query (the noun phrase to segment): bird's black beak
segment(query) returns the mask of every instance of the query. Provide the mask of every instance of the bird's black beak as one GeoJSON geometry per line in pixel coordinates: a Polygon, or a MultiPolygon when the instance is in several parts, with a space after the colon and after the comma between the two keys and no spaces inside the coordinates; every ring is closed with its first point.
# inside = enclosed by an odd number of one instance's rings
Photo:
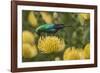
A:
{"type": "Polygon", "coordinates": [[[55,24],[58,25],[65,25],[63,24],[55,24]]]}
{"type": "Polygon", "coordinates": [[[73,27],[71,25],[67,25],[61,24],[55,24],[57,29],[61,29],[65,27],[73,27]]]}
{"type": "Polygon", "coordinates": [[[56,28],[64,28],[64,24],[55,24],[56,26],[56,28]]]}
{"type": "Polygon", "coordinates": [[[68,25],[64,25],[64,27],[72,27],[74,26],[68,25]]]}

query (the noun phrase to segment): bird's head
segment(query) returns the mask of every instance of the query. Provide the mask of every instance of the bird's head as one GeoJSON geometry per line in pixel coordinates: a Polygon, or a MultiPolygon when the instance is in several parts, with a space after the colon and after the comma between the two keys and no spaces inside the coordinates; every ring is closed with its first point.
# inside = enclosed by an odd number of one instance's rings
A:
{"type": "Polygon", "coordinates": [[[55,24],[55,28],[60,29],[64,28],[64,25],[62,24],[55,24]]]}

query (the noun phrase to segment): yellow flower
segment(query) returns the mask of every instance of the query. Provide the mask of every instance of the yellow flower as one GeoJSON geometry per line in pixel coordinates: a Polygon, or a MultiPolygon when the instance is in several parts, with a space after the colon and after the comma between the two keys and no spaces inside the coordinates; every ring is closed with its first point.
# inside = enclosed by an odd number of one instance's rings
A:
{"type": "Polygon", "coordinates": [[[37,51],[36,46],[33,45],[33,46],[27,43],[23,43],[22,54],[23,57],[26,58],[31,58],[36,56],[37,55],[37,51]]]}
{"type": "Polygon", "coordinates": [[[33,11],[31,11],[28,16],[28,20],[31,26],[36,27],[38,24],[37,19],[33,11]]]}
{"type": "Polygon", "coordinates": [[[32,32],[25,30],[27,31],[23,31],[22,35],[22,39],[23,43],[31,43],[32,44],[33,43],[35,39],[35,35],[33,36],[32,32]]]}
{"type": "Polygon", "coordinates": [[[65,46],[64,40],[62,39],[57,38],[59,37],[53,36],[48,36],[44,37],[40,37],[40,38],[38,42],[38,46],[39,50],[43,52],[44,53],[50,53],[55,52],[59,52],[63,50],[65,46]]]}
{"type": "Polygon", "coordinates": [[[44,21],[49,24],[53,23],[53,17],[47,12],[40,12],[41,15],[44,21]]]}
{"type": "Polygon", "coordinates": [[[82,48],[78,48],[77,51],[79,52],[80,58],[81,59],[85,59],[84,54],[84,50],[82,48]]]}
{"type": "Polygon", "coordinates": [[[88,20],[90,16],[88,13],[82,13],[78,15],[80,16],[80,17],[86,20],[88,20]]]}
{"type": "Polygon", "coordinates": [[[65,60],[77,60],[81,59],[79,51],[73,47],[71,48],[67,48],[64,53],[63,58],[65,60]]]}
{"type": "Polygon", "coordinates": [[[78,16],[79,22],[80,20],[81,25],[86,25],[85,21],[89,20],[90,18],[90,14],[86,13],[80,13],[78,16]]]}
{"type": "Polygon", "coordinates": [[[90,59],[90,44],[88,43],[84,48],[84,53],[85,59],[90,59]]]}

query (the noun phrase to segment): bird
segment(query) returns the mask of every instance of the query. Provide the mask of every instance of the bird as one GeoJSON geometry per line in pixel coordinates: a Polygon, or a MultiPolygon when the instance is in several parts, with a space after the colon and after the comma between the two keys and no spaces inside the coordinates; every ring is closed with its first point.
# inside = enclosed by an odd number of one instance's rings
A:
{"type": "Polygon", "coordinates": [[[35,31],[36,31],[36,33],[40,35],[42,33],[55,33],[60,30],[64,28],[65,26],[62,24],[45,24],[38,26],[35,31]]]}

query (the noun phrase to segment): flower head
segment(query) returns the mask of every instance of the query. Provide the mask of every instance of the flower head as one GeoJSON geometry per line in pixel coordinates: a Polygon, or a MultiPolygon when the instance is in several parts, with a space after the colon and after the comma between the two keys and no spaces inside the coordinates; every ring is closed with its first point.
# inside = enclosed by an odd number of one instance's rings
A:
{"type": "Polygon", "coordinates": [[[27,43],[23,43],[22,54],[23,57],[26,58],[31,58],[36,56],[37,54],[37,50],[35,45],[31,45],[27,43]]]}
{"type": "Polygon", "coordinates": [[[77,60],[81,59],[81,56],[78,50],[76,49],[74,48],[76,47],[71,47],[73,48],[67,48],[64,53],[63,58],[65,60],[77,60]]]}
{"type": "Polygon", "coordinates": [[[35,35],[33,35],[33,33],[29,31],[25,30],[27,31],[23,31],[22,36],[23,40],[22,38],[23,43],[31,43],[32,44],[33,43],[35,39],[35,35]]]}
{"type": "Polygon", "coordinates": [[[52,15],[51,15],[47,12],[40,12],[41,15],[43,19],[46,23],[51,24],[53,22],[53,18],[52,15]]]}
{"type": "Polygon", "coordinates": [[[90,57],[90,44],[88,43],[84,48],[84,55],[85,59],[89,59],[90,57]]]}
{"type": "Polygon", "coordinates": [[[90,19],[89,18],[89,14],[86,13],[83,13],[79,14],[80,17],[86,20],[90,19]]]}
{"type": "Polygon", "coordinates": [[[59,37],[53,36],[48,36],[44,37],[40,37],[40,38],[38,42],[38,46],[39,50],[43,52],[44,53],[50,53],[55,52],[59,52],[63,50],[65,46],[64,40],[62,39],[57,38],[59,37]]]}
{"type": "Polygon", "coordinates": [[[80,13],[78,16],[79,22],[80,20],[81,25],[87,25],[86,21],[90,19],[90,14],[86,13],[80,13]]]}
{"type": "Polygon", "coordinates": [[[31,26],[36,27],[38,24],[37,19],[33,11],[31,11],[28,16],[28,20],[31,26]]]}

